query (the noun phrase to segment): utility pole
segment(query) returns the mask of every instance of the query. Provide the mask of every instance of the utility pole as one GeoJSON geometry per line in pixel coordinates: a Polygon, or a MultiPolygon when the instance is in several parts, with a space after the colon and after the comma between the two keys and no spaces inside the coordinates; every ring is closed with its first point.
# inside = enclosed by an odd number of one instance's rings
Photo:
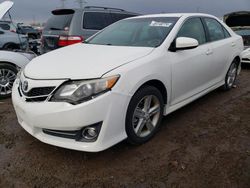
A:
{"type": "Polygon", "coordinates": [[[67,0],[61,0],[61,6],[63,10],[65,7],[65,1],[67,0]]]}
{"type": "Polygon", "coordinates": [[[77,4],[78,3],[80,8],[83,9],[87,3],[87,1],[85,0],[76,0],[77,4]]]}

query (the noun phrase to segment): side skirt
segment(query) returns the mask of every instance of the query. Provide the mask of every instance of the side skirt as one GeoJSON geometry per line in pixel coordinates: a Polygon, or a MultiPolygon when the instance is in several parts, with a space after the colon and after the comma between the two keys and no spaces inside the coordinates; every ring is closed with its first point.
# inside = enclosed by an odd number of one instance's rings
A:
{"type": "Polygon", "coordinates": [[[199,93],[181,102],[171,106],[166,105],[164,109],[164,116],[165,116],[179,109],[184,106],[185,106],[199,98],[200,98],[205,95],[218,88],[222,86],[222,84],[223,86],[225,82],[224,80],[220,82],[199,93]]]}

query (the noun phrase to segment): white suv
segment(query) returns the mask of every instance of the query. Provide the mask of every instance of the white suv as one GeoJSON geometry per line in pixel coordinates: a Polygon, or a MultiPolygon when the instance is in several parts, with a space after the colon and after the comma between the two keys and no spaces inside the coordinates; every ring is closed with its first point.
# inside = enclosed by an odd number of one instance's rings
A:
{"type": "Polygon", "coordinates": [[[12,95],[14,105],[20,125],[32,135],[43,142],[57,146],[77,150],[95,152],[104,150],[125,139],[134,144],[141,144],[149,140],[157,131],[161,124],[162,116],[170,113],[221,86],[228,90],[233,87],[236,78],[240,70],[241,54],[243,47],[243,42],[241,37],[237,35],[228,27],[215,17],[203,14],[160,14],[156,15],[141,16],[120,21],[108,27],[89,39],[84,43],[71,46],[46,54],[35,59],[26,66],[15,83],[12,95]]]}

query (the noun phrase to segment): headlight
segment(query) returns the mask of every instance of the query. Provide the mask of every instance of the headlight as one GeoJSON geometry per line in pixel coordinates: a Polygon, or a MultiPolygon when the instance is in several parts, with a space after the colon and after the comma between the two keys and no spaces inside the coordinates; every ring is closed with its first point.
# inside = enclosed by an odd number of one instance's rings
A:
{"type": "Polygon", "coordinates": [[[59,88],[55,93],[51,99],[52,102],[61,101],[68,102],[75,105],[91,99],[96,97],[101,94],[106,92],[112,89],[113,86],[115,85],[119,78],[119,76],[114,76],[110,77],[101,79],[86,81],[73,81],[67,82],[61,86],[59,88]]]}
{"type": "Polygon", "coordinates": [[[15,82],[17,84],[19,84],[22,73],[23,73],[23,69],[22,69],[18,70],[18,71],[15,82]]]}

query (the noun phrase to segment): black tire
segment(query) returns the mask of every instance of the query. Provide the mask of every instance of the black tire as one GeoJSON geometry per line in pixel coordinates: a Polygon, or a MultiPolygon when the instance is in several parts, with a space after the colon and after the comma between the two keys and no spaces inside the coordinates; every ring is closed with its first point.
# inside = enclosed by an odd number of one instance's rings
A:
{"type": "MultiPolygon", "coordinates": [[[[126,132],[128,137],[127,140],[130,144],[137,145],[143,144],[152,138],[160,127],[163,115],[163,111],[164,101],[161,92],[156,88],[152,86],[145,86],[138,90],[132,98],[129,105],[126,116],[126,132]],[[144,137],[138,136],[135,131],[134,116],[135,111],[142,100],[148,96],[152,96],[158,103],[159,101],[159,112],[157,112],[159,118],[158,121],[159,122],[155,121],[155,125],[153,130],[152,128],[152,132],[148,135],[144,137]]],[[[147,122],[146,125],[143,125],[147,127],[147,122]]]]}
{"type": "MultiPolygon", "coordinates": [[[[17,68],[14,66],[10,64],[5,63],[1,63],[0,61],[0,80],[2,77],[2,73],[3,69],[6,70],[8,70],[14,73],[15,74],[15,78],[11,79],[11,86],[10,84],[11,89],[12,89],[14,82],[15,79],[18,72],[17,68]]],[[[0,82],[0,99],[4,99],[7,98],[11,96],[11,93],[5,94],[3,94],[3,86],[1,84],[1,79],[0,82]]]]}
{"type": "Polygon", "coordinates": [[[233,88],[235,84],[237,77],[238,68],[238,64],[237,60],[234,60],[230,66],[225,77],[225,84],[223,86],[223,90],[227,91],[233,88]],[[232,71],[233,70],[236,72],[232,73],[232,71]],[[231,81],[229,81],[230,79],[231,77],[231,81]]]}
{"type": "Polygon", "coordinates": [[[12,43],[8,43],[3,46],[3,50],[8,50],[9,51],[16,50],[20,49],[19,45],[12,43]]]}

